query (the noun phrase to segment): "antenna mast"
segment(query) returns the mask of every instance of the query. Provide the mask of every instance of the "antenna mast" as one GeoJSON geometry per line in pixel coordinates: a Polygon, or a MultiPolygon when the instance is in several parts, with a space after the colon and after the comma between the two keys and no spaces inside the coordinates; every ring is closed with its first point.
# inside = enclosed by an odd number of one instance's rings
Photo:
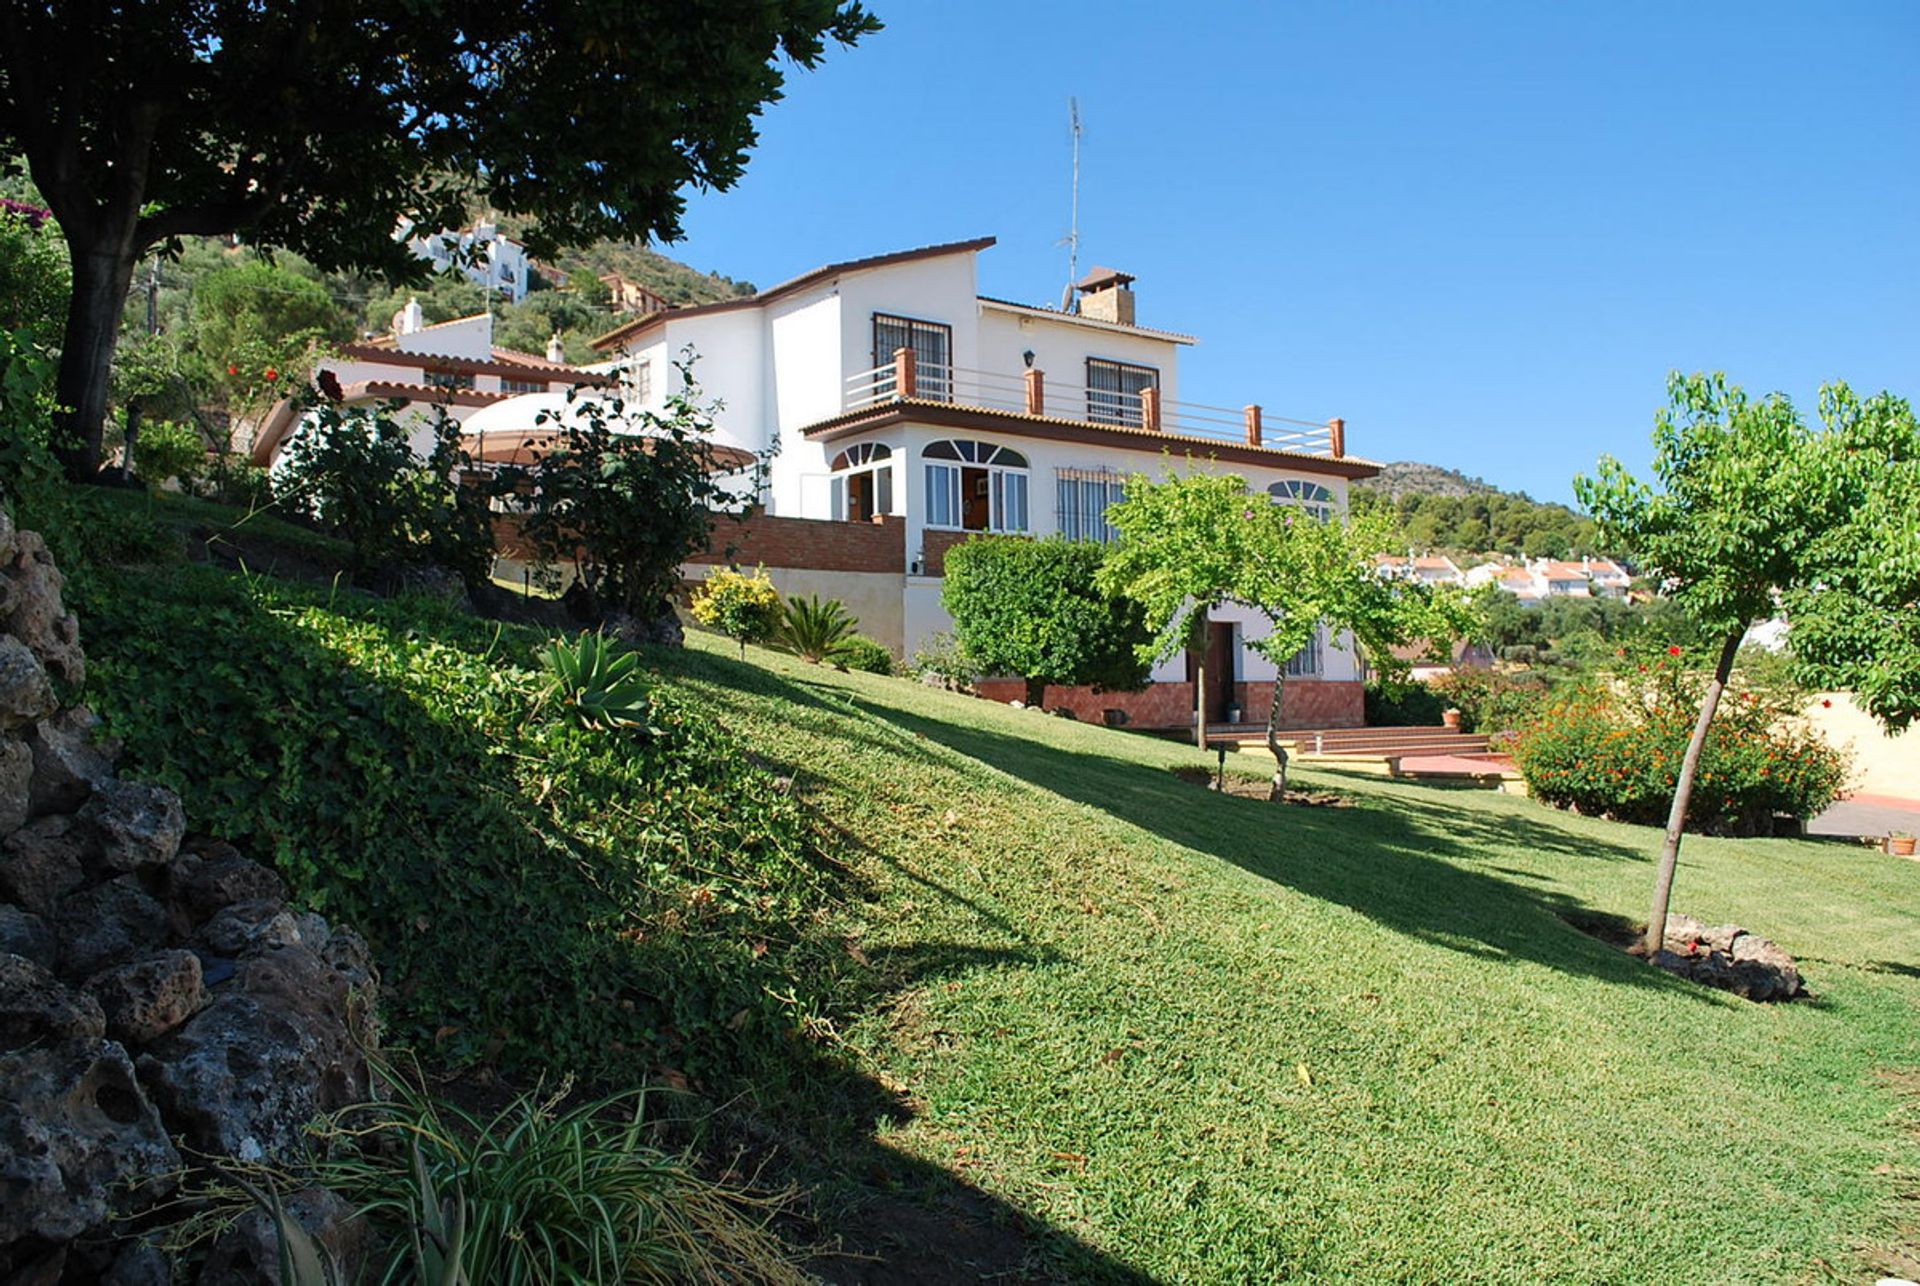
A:
{"type": "Polygon", "coordinates": [[[1078,254],[1080,238],[1078,219],[1078,203],[1080,183],[1080,148],[1083,131],[1076,97],[1069,98],[1072,157],[1071,180],[1071,221],[1066,243],[1069,249],[1069,265],[1068,282],[1063,291],[1061,310],[1066,312],[1071,308],[1073,283],[1078,280],[1078,254]]]}

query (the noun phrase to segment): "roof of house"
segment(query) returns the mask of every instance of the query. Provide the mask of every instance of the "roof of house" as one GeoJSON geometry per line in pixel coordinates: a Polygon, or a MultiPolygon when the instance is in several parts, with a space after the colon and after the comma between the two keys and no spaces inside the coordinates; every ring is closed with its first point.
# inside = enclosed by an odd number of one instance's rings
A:
{"type": "Polygon", "coordinates": [[[584,383],[606,383],[608,378],[569,364],[552,362],[544,357],[495,346],[490,347],[491,360],[483,360],[446,354],[414,352],[395,347],[390,336],[385,339],[345,345],[340,348],[341,356],[351,359],[412,367],[431,367],[480,374],[544,377],[551,379],[572,378],[584,383]]]}
{"type": "MultiPolygon", "coordinates": [[[[565,440],[566,428],[542,426],[516,432],[464,433],[461,442],[476,463],[530,465],[565,440]]],[[[753,453],[737,447],[716,444],[709,447],[714,468],[723,472],[745,468],[754,461],[753,453]]],[[[654,439],[643,437],[643,444],[650,447],[654,439]]]]}
{"type": "MultiPolygon", "coordinates": [[[[469,406],[485,406],[520,395],[508,392],[457,389],[392,380],[360,380],[342,384],[340,402],[347,404],[375,401],[399,400],[411,403],[469,406]]],[[[272,464],[275,455],[300,417],[300,410],[291,399],[283,398],[272,407],[256,432],[250,453],[251,463],[264,467],[272,464]]]]}
{"type": "Polygon", "coordinates": [[[1084,292],[1108,285],[1124,286],[1137,279],[1134,275],[1109,267],[1096,265],[1080,281],[1073,283],[1073,289],[1084,292]]]}
{"type": "Polygon", "coordinates": [[[602,352],[671,316],[675,318],[704,315],[762,306],[847,272],[864,270],[955,254],[975,252],[996,245],[997,238],[987,237],[944,243],[827,264],[748,296],[704,304],[659,310],[642,315],[594,339],[591,346],[602,352]]]}
{"type": "Polygon", "coordinates": [[[991,308],[1073,325],[1085,326],[1125,334],[1143,335],[1189,345],[1197,343],[1196,337],[1191,335],[1132,324],[1096,319],[1077,313],[1068,313],[1052,308],[985,296],[978,296],[979,302],[991,308]]]}

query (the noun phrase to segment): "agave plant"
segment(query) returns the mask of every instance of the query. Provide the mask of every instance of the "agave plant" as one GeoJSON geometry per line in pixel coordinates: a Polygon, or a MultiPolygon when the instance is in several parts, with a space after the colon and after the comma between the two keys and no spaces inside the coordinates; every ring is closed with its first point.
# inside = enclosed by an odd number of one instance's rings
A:
{"type": "Polygon", "coordinates": [[[640,677],[640,654],[618,646],[599,633],[585,633],[571,643],[556,639],[537,655],[549,678],[548,697],[572,708],[584,725],[594,728],[645,728],[650,710],[646,685],[640,677]]]}
{"type": "Polygon", "coordinates": [[[855,635],[859,621],[848,613],[839,599],[832,599],[822,602],[816,594],[804,599],[792,598],[786,599],[776,643],[783,649],[813,663],[837,662],[855,635]]]}

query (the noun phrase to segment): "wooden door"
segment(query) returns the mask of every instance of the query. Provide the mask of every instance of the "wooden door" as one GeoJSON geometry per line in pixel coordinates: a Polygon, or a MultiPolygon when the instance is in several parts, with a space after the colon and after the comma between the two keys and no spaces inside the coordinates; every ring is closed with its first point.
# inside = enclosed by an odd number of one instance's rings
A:
{"type": "MultiPolygon", "coordinates": [[[[1236,677],[1234,631],[1234,623],[1208,621],[1207,626],[1205,716],[1207,723],[1224,723],[1233,700],[1236,677]]],[[[1188,681],[1193,682],[1197,677],[1198,665],[1191,649],[1188,654],[1188,681]]],[[[1200,693],[1196,689],[1195,702],[1197,709],[1200,693]]]]}

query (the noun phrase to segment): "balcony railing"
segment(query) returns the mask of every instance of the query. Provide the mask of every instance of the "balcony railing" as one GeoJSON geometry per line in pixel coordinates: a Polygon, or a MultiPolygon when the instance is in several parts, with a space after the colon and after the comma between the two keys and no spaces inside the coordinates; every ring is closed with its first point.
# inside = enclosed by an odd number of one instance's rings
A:
{"type": "Polygon", "coordinates": [[[1015,375],[927,362],[910,349],[899,349],[890,363],[849,376],[845,382],[844,410],[851,411],[904,399],[951,402],[958,405],[1100,425],[1112,425],[1336,458],[1345,457],[1344,420],[1337,418],[1323,423],[1267,415],[1258,404],[1237,409],[1165,399],[1155,387],[1131,392],[1050,381],[1037,368],[1015,375]]]}

